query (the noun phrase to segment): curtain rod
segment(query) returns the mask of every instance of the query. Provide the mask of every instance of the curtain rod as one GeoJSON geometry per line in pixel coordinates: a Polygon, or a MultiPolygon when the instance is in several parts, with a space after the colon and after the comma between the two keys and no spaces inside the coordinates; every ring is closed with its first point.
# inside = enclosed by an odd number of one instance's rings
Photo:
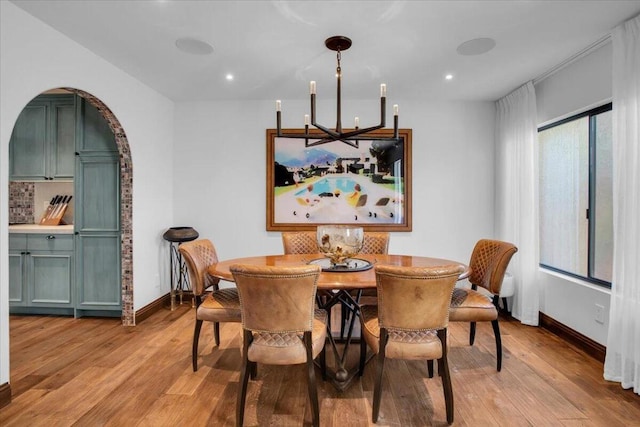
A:
{"type": "Polygon", "coordinates": [[[610,41],[611,39],[611,34],[610,32],[593,43],[560,63],[533,79],[533,85],[537,84],[559,71],[594,51],[610,41]]]}

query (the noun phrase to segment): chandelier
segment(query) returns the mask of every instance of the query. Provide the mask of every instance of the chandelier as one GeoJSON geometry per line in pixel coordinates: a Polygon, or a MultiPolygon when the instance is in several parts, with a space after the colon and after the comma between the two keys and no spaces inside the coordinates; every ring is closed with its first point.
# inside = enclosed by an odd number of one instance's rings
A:
{"type": "Polygon", "coordinates": [[[305,129],[304,134],[298,133],[283,133],[281,127],[281,110],[282,104],[280,100],[276,100],[277,137],[286,138],[304,138],[306,147],[318,145],[336,141],[341,141],[358,149],[358,140],[374,140],[399,141],[398,134],[398,105],[393,106],[394,119],[393,138],[370,133],[374,131],[385,127],[386,105],[386,84],[380,84],[380,124],[365,128],[359,128],[359,118],[355,116],[355,127],[351,130],[343,130],[341,120],[341,78],[342,74],[340,64],[341,52],[349,49],[352,43],[351,39],[343,36],[333,36],[325,40],[325,46],[329,49],[337,52],[337,66],[336,70],[337,92],[337,100],[336,123],[335,129],[328,128],[316,122],[316,81],[310,81],[310,93],[311,115],[304,115],[305,129]],[[310,124],[321,132],[309,133],[310,124]]]}

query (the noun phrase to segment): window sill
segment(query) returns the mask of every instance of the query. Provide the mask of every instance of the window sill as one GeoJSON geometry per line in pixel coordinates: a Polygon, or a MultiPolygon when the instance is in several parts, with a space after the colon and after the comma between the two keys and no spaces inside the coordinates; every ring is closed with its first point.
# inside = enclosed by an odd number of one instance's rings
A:
{"type": "Polygon", "coordinates": [[[593,290],[602,292],[602,293],[607,295],[611,295],[611,289],[591,283],[587,281],[571,276],[563,274],[562,273],[547,269],[543,267],[539,267],[539,272],[550,275],[564,280],[570,282],[589,288],[593,290]]]}

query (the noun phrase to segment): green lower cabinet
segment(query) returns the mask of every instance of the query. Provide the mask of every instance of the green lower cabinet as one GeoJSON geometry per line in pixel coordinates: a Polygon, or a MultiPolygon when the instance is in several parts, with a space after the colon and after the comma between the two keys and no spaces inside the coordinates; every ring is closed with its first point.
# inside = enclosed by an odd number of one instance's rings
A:
{"type": "Polygon", "coordinates": [[[21,252],[17,252],[10,250],[9,255],[9,302],[11,306],[26,306],[27,297],[26,296],[26,283],[24,269],[25,269],[24,260],[25,256],[21,252]]]}
{"type": "Polygon", "coordinates": [[[82,310],[96,310],[115,311],[118,316],[121,310],[120,238],[119,233],[81,233],[76,236],[76,262],[77,266],[76,277],[76,284],[77,298],[76,309],[81,311],[77,314],[83,315],[82,310]]]}
{"type": "Polygon", "coordinates": [[[9,295],[10,313],[73,314],[74,264],[73,235],[21,234],[11,234],[9,242],[9,295]]]}
{"type": "Polygon", "coordinates": [[[73,252],[60,252],[50,253],[37,251],[32,251],[29,256],[28,261],[28,269],[31,273],[28,279],[28,287],[31,291],[29,297],[29,305],[33,307],[40,306],[73,307],[72,297],[73,281],[73,252]]]}

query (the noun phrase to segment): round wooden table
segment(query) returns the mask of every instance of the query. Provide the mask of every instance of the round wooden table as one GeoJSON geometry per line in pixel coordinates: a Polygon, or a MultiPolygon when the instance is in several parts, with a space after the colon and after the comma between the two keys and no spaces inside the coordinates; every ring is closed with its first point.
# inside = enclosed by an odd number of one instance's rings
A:
{"type": "MultiPolygon", "coordinates": [[[[324,258],[322,254],[305,254],[303,255],[271,255],[239,258],[222,261],[212,265],[208,269],[209,274],[220,279],[233,282],[233,277],[229,269],[232,264],[245,264],[267,266],[298,266],[307,264],[312,260],[324,258]]],[[[320,275],[317,286],[319,290],[352,290],[372,288],[376,288],[375,270],[372,268],[364,271],[323,271],[320,275]]],[[[366,260],[374,265],[392,265],[414,267],[433,267],[455,265],[463,265],[465,270],[458,279],[467,278],[471,270],[464,264],[456,261],[427,257],[404,255],[360,254],[355,258],[366,260]]]]}
{"type": "MultiPolygon", "coordinates": [[[[455,265],[461,265],[465,267],[464,272],[459,276],[459,280],[468,277],[471,269],[466,265],[455,261],[437,258],[403,255],[360,254],[353,259],[362,266],[370,263],[373,267],[365,270],[357,271],[322,271],[317,282],[318,297],[317,302],[319,307],[325,309],[330,313],[333,306],[338,304],[347,309],[342,311],[342,315],[346,314],[350,321],[346,339],[344,339],[344,329],[335,338],[331,329],[331,319],[328,325],[328,339],[334,354],[336,364],[334,372],[330,372],[335,387],[340,390],[345,390],[357,374],[357,366],[348,369],[346,362],[354,328],[354,322],[359,313],[359,301],[362,289],[376,289],[375,265],[391,265],[413,267],[441,267],[455,265]],[[343,342],[344,346],[341,353],[338,349],[337,342],[343,342]]],[[[236,264],[289,267],[305,265],[315,260],[324,260],[324,256],[320,254],[272,255],[238,258],[219,262],[210,266],[207,271],[211,275],[220,279],[233,282],[234,279],[230,271],[230,266],[236,264]]]]}

